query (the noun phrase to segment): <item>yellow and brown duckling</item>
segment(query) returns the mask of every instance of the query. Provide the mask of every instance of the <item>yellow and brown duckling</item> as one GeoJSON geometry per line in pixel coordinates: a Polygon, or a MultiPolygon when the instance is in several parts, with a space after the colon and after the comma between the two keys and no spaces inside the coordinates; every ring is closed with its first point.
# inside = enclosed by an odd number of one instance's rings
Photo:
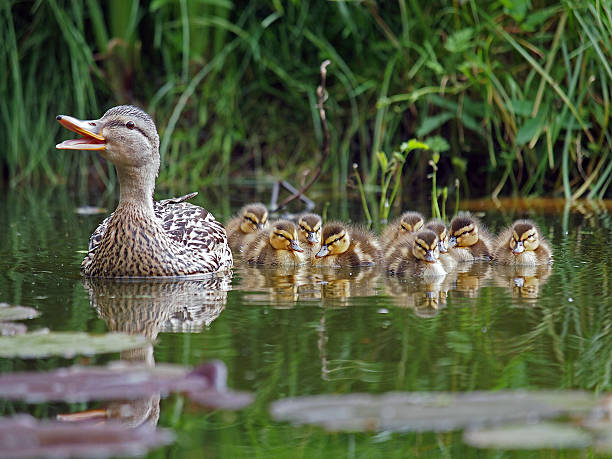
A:
{"type": "Polygon", "coordinates": [[[494,261],[500,264],[530,266],[549,264],[552,263],[552,252],[549,244],[543,237],[539,229],[535,223],[529,220],[517,220],[511,226],[500,233],[495,243],[494,261]]]}
{"type": "Polygon", "coordinates": [[[202,275],[232,268],[233,260],[224,228],[206,209],[187,203],[182,197],[175,202],[157,203],[152,199],[160,164],[159,137],[153,119],[141,109],[130,105],[112,107],[98,120],[81,120],[61,114],[56,118],[64,127],[81,135],[78,139],[67,140],[57,145],[57,149],[82,150],[96,150],[116,167],[120,188],[119,203],[114,213],[99,226],[91,237],[88,252],[81,265],[81,272],[84,276],[112,278],[202,275]]]}
{"type": "Polygon", "coordinates": [[[468,214],[460,214],[452,219],[450,226],[449,252],[457,262],[461,262],[477,260],[490,260],[492,253],[492,246],[491,237],[488,232],[480,222],[474,217],[468,214]]]}
{"type": "Polygon", "coordinates": [[[430,277],[445,276],[447,273],[439,260],[440,253],[439,244],[439,239],[436,233],[430,230],[425,229],[413,234],[407,234],[401,237],[393,243],[393,246],[388,249],[385,258],[385,264],[387,271],[395,274],[402,275],[408,274],[420,277],[430,277]]]}
{"type": "Polygon", "coordinates": [[[300,215],[298,219],[298,233],[300,246],[304,249],[305,257],[311,261],[320,249],[321,242],[322,220],[320,216],[316,214],[311,214],[309,213],[300,215]]]}
{"type": "Polygon", "coordinates": [[[445,223],[440,220],[435,219],[426,223],[424,228],[433,231],[438,236],[439,242],[439,247],[440,255],[439,259],[447,273],[449,273],[455,269],[457,265],[457,261],[449,254],[449,240],[450,238],[448,229],[445,223]]]}
{"type": "Polygon", "coordinates": [[[396,240],[400,236],[416,232],[423,228],[425,221],[423,215],[418,212],[408,211],[403,213],[400,217],[389,223],[381,235],[381,242],[383,247],[386,248],[396,240]]]}
{"type": "Polygon", "coordinates": [[[246,205],[240,209],[237,216],[233,217],[227,222],[226,227],[229,245],[234,252],[239,253],[241,250],[247,235],[266,229],[268,226],[268,211],[265,205],[260,203],[252,203],[246,205]]]}
{"type": "Polygon", "coordinates": [[[299,244],[297,227],[293,222],[286,220],[280,220],[273,223],[269,229],[250,235],[245,242],[242,249],[242,255],[249,264],[280,266],[298,266],[308,261],[304,255],[303,250],[299,244]]]}
{"type": "Polygon", "coordinates": [[[373,233],[362,228],[337,222],[326,223],[322,230],[321,248],[315,256],[314,263],[318,266],[342,267],[365,266],[371,266],[379,263],[381,258],[381,252],[380,243],[373,233]]]}

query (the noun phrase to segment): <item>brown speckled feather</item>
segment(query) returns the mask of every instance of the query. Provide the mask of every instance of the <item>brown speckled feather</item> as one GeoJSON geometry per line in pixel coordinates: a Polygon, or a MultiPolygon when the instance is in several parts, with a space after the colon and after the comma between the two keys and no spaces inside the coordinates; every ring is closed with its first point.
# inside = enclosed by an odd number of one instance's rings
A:
{"type": "Polygon", "coordinates": [[[89,251],[80,267],[84,275],[92,277],[126,277],[177,276],[209,273],[231,268],[233,261],[223,226],[206,209],[184,202],[194,194],[153,203],[156,220],[145,226],[141,223],[150,218],[139,209],[130,205],[121,206],[101,223],[91,237],[89,243],[89,251]]]}

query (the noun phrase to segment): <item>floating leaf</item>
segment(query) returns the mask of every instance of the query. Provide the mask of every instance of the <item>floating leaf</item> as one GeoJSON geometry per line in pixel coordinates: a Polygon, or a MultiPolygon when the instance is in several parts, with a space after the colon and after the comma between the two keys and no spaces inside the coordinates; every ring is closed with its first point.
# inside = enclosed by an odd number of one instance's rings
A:
{"type": "Polygon", "coordinates": [[[9,337],[0,337],[0,357],[11,358],[39,358],[53,356],[61,356],[69,359],[77,355],[89,355],[113,352],[119,352],[125,350],[141,348],[150,343],[146,338],[136,335],[129,335],[121,333],[109,333],[102,335],[93,335],[82,332],[52,332],[48,333],[28,333],[21,335],[9,337]]]}
{"type": "Polygon", "coordinates": [[[359,394],[311,396],[290,398],[274,402],[271,407],[272,416],[278,420],[290,421],[297,424],[315,424],[334,431],[429,431],[442,432],[505,422],[531,421],[572,413],[586,412],[597,404],[597,399],[589,393],[577,391],[499,391],[497,392],[479,392],[458,394],[448,393],[391,393],[380,395],[359,394]]]}
{"type": "Polygon", "coordinates": [[[150,424],[145,424],[136,428],[127,428],[123,423],[110,421],[101,424],[85,423],[65,423],[58,421],[41,421],[26,415],[20,415],[9,418],[0,418],[0,456],[16,458],[29,457],[94,457],[99,458],[115,456],[138,456],[143,455],[148,451],[173,442],[173,433],[164,429],[158,429],[150,424]]]}
{"type": "Polygon", "coordinates": [[[7,303],[0,303],[0,322],[12,321],[30,319],[34,318],[39,316],[41,314],[35,309],[30,307],[20,306],[12,306],[7,303]]]}
{"type": "Polygon", "coordinates": [[[83,402],[93,400],[136,400],[159,394],[166,395],[172,392],[186,393],[193,401],[213,408],[238,409],[252,403],[252,394],[231,391],[226,387],[227,371],[224,362],[212,361],[191,370],[185,367],[173,365],[160,365],[153,367],[115,362],[105,367],[78,367],[63,368],[48,372],[29,372],[4,374],[0,375],[0,399],[13,400],[23,400],[30,403],[38,403],[50,401],[83,402]]]}
{"type": "Polygon", "coordinates": [[[4,322],[0,322],[0,336],[11,336],[25,334],[27,331],[27,327],[20,323],[4,322]]]}
{"type": "Polygon", "coordinates": [[[513,449],[552,449],[583,448],[589,446],[592,442],[592,436],[584,430],[578,427],[560,423],[544,422],[535,424],[534,423],[514,425],[506,425],[495,428],[472,430],[464,433],[464,441],[472,446],[480,448],[513,449]]]}

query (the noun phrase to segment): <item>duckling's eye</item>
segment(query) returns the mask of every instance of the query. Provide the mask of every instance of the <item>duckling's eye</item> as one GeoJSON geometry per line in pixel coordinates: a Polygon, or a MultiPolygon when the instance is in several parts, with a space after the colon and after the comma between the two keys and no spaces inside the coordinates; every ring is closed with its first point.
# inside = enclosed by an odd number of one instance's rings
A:
{"type": "Polygon", "coordinates": [[[131,120],[126,123],[126,127],[129,129],[133,129],[135,127],[135,123],[131,120]]]}

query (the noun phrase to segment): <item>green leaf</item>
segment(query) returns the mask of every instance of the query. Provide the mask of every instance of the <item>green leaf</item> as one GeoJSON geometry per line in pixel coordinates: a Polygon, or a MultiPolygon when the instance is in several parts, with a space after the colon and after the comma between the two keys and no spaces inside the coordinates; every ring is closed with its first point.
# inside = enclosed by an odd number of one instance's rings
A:
{"type": "Polygon", "coordinates": [[[417,129],[416,134],[418,137],[422,137],[428,134],[432,131],[443,125],[445,122],[454,117],[454,113],[445,112],[438,115],[432,117],[428,117],[424,119],[420,127],[417,129]]]}
{"type": "Polygon", "coordinates": [[[439,153],[446,151],[450,149],[448,142],[443,138],[439,136],[436,136],[425,139],[426,143],[429,145],[430,149],[439,153]]]}
{"type": "Polygon", "coordinates": [[[444,46],[449,52],[454,53],[459,53],[464,51],[472,47],[472,39],[475,31],[471,28],[464,28],[450,35],[447,40],[444,46]]]}
{"type": "Polygon", "coordinates": [[[121,333],[110,333],[102,335],[93,335],[82,332],[52,332],[50,333],[29,333],[16,336],[0,337],[0,357],[9,358],[42,358],[52,356],[61,356],[65,358],[71,358],[77,355],[90,355],[142,348],[151,343],[145,337],[137,335],[129,335],[121,333]]]}
{"type": "Polygon", "coordinates": [[[540,131],[543,125],[543,116],[539,114],[536,118],[527,119],[523,125],[519,128],[516,139],[516,143],[519,145],[524,145],[531,141],[540,131]]]}
{"type": "Polygon", "coordinates": [[[405,153],[406,152],[408,153],[414,150],[418,149],[429,150],[430,148],[427,144],[416,140],[417,139],[411,139],[407,142],[403,142],[400,146],[400,150],[405,153]]]}

